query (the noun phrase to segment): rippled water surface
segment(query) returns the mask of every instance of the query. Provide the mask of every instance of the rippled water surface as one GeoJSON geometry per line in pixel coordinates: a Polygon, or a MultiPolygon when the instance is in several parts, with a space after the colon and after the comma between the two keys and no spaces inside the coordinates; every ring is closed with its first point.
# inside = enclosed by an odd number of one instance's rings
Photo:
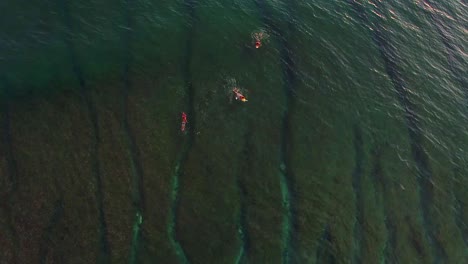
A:
{"type": "Polygon", "coordinates": [[[26,1],[0,2],[0,135],[0,263],[468,263],[468,57],[468,6],[466,1],[286,0],[169,0],[72,1],[64,0],[26,1]],[[235,100],[231,89],[237,86],[249,101],[235,100]],[[256,50],[253,37],[260,31],[265,38],[256,50]],[[182,111],[188,116],[185,131],[181,131],[182,111]]]}

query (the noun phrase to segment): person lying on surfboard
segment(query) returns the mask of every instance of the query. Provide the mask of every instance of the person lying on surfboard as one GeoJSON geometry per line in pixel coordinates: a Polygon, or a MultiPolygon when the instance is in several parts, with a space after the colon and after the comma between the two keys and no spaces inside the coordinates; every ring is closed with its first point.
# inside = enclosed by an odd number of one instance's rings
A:
{"type": "Polygon", "coordinates": [[[259,49],[258,48],[262,45],[261,44],[260,40],[256,40],[255,43],[255,48],[259,49]]]}
{"type": "Polygon", "coordinates": [[[187,122],[188,124],[187,117],[187,116],[185,112],[182,112],[182,118],[181,127],[181,131],[184,132],[186,127],[187,122]]]}

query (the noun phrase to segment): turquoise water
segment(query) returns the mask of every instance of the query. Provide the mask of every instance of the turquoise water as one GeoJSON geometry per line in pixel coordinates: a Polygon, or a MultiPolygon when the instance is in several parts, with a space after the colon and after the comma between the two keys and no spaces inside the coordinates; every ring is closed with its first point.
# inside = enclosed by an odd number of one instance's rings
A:
{"type": "Polygon", "coordinates": [[[1,263],[415,263],[467,263],[468,257],[467,172],[468,136],[466,129],[468,109],[467,65],[467,7],[465,1],[438,3],[431,1],[304,1],[255,0],[217,1],[210,0],[144,1],[75,1],[57,0],[3,3],[0,30],[0,135],[0,191],[1,263]],[[232,90],[237,85],[249,100],[244,103],[234,100],[232,90]],[[266,33],[261,47],[256,50],[252,36],[256,32],[266,33]],[[181,133],[181,112],[188,113],[187,130],[181,133]]]}

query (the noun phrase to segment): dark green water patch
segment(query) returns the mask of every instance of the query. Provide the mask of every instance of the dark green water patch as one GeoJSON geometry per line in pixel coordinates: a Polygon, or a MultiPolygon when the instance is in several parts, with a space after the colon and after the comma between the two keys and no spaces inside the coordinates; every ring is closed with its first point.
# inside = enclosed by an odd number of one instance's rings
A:
{"type": "Polygon", "coordinates": [[[91,84],[98,83],[103,84],[120,76],[121,70],[125,55],[124,46],[122,42],[122,31],[128,30],[125,26],[125,17],[121,7],[123,1],[117,2],[110,0],[95,1],[91,0],[85,0],[81,1],[67,1],[71,22],[73,27],[73,31],[67,30],[63,33],[74,45],[77,59],[82,70],[87,83],[87,89],[99,89],[91,84]]]}
{"type": "Polygon", "coordinates": [[[46,96],[54,93],[58,90],[62,91],[66,91],[70,89],[70,85],[74,82],[73,77],[69,73],[69,63],[67,57],[67,48],[61,36],[64,31],[63,25],[60,21],[60,14],[57,10],[57,4],[56,0],[48,1],[35,1],[24,3],[17,3],[5,6],[2,10],[5,10],[0,23],[0,37],[2,40],[0,44],[1,53],[0,58],[0,67],[3,71],[2,75],[9,79],[11,89],[9,93],[10,97],[27,96],[46,96]]]}

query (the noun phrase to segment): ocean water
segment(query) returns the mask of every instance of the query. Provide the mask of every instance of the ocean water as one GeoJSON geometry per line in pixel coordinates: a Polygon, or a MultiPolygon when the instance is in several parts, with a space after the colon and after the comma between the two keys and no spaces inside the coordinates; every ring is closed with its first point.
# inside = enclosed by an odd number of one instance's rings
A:
{"type": "Polygon", "coordinates": [[[0,263],[383,263],[468,263],[468,75],[467,42],[468,7],[466,1],[287,0],[141,0],[99,1],[2,1],[0,24],[0,263]],[[231,89],[238,86],[249,101],[236,101],[231,89]],[[254,35],[263,31],[262,46],[256,50],[254,35]],[[187,113],[186,131],[181,131],[181,112],[187,113]]]}

